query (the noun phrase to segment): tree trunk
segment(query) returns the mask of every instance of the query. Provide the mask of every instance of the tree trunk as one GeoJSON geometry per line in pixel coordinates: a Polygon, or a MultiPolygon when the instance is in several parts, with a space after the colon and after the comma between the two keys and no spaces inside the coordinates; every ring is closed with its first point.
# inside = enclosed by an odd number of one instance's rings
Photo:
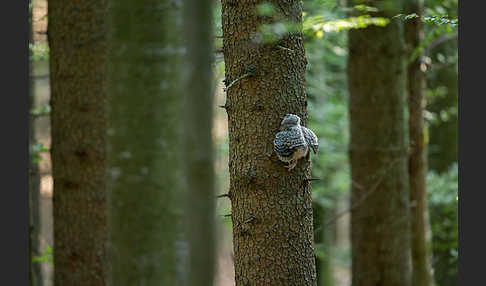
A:
{"type": "MultiPolygon", "coordinates": [[[[348,84],[350,95],[349,103],[350,121],[350,143],[349,150],[352,183],[351,198],[352,286],[407,286],[411,285],[408,173],[407,169],[408,157],[408,131],[406,127],[405,108],[406,74],[403,23],[399,20],[393,20],[385,27],[372,26],[364,29],[349,30],[348,84]]],[[[377,5],[386,12],[372,16],[392,17],[400,12],[394,9],[386,8],[390,1],[384,3],[375,1],[369,5],[377,5]]]]}
{"type": "MultiPolygon", "coordinates": [[[[421,61],[423,54],[422,52],[417,59],[408,64],[408,94],[409,116],[410,153],[409,162],[409,177],[411,212],[410,216],[411,222],[412,276],[412,285],[417,286],[430,286],[434,285],[433,279],[432,260],[432,252],[427,197],[426,181],[427,171],[427,144],[425,141],[423,113],[425,102],[425,90],[426,86],[425,73],[421,69],[421,61]]],[[[423,39],[423,26],[420,18],[407,20],[405,27],[406,37],[408,44],[408,55],[411,55],[423,39]]],[[[421,17],[423,14],[423,0],[407,0],[407,14],[415,13],[421,17]]]]}
{"type": "Polygon", "coordinates": [[[105,70],[106,0],[74,1],[50,0],[48,8],[49,19],[48,26],[48,38],[50,49],[51,112],[52,140],[51,154],[54,185],[53,203],[54,237],[55,285],[106,285],[105,263],[107,233],[105,179],[105,70]]]}
{"type": "MultiPolygon", "coordinates": [[[[259,1],[246,0],[242,1],[224,0],[222,4],[222,21],[227,99],[225,106],[228,114],[229,142],[230,197],[232,206],[233,240],[234,245],[236,286],[257,285],[284,285],[305,286],[316,285],[316,273],[313,240],[313,223],[310,181],[310,162],[303,158],[290,173],[273,151],[273,140],[279,129],[281,118],[288,113],[297,114],[302,120],[304,126],[307,121],[306,96],[304,85],[306,61],[302,35],[298,33],[289,34],[276,43],[258,43],[257,29],[267,21],[266,17],[258,16],[256,10],[259,1]]],[[[301,25],[302,5],[300,1],[271,1],[282,19],[301,25]]]]}
{"type": "Polygon", "coordinates": [[[186,202],[186,225],[185,232],[189,245],[189,258],[188,285],[213,286],[216,261],[215,256],[215,193],[214,156],[212,139],[213,103],[213,86],[212,60],[213,54],[212,43],[214,39],[212,33],[213,29],[212,22],[212,0],[186,0],[184,8],[184,32],[187,49],[184,65],[187,69],[184,80],[185,91],[183,93],[185,97],[183,127],[184,131],[183,135],[184,149],[183,154],[186,202]]]}
{"type": "Polygon", "coordinates": [[[180,140],[180,104],[182,100],[180,78],[180,54],[185,52],[178,39],[181,34],[179,7],[178,2],[167,3],[155,0],[120,0],[111,3],[110,20],[108,91],[108,113],[109,117],[108,140],[109,248],[110,261],[109,284],[114,286],[135,285],[184,285],[184,281],[178,280],[181,273],[187,271],[183,259],[187,250],[187,242],[181,236],[181,191],[180,140]]]}

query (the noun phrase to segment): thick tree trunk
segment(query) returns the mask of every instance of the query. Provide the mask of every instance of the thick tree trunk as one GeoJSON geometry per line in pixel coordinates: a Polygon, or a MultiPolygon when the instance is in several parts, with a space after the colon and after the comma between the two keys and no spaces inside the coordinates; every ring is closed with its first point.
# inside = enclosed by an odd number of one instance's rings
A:
{"type": "MultiPolygon", "coordinates": [[[[304,124],[307,122],[306,95],[304,86],[306,61],[302,35],[298,33],[288,35],[277,43],[262,44],[256,41],[257,29],[267,20],[257,15],[256,8],[260,1],[247,0],[241,1],[223,0],[222,5],[222,20],[225,68],[227,95],[226,109],[228,114],[229,140],[230,197],[232,205],[233,239],[234,244],[236,285],[263,285],[267,286],[278,285],[310,286],[316,284],[316,274],[313,241],[313,226],[312,211],[310,178],[310,163],[305,159],[300,160],[295,169],[289,172],[279,160],[273,150],[273,140],[279,129],[281,119],[287,112],[300,116],[304,124]]],[[[302,6],[300,1],[271,1],[282,18],[300,25],[302,14],[302,6]]]]}
{"type": "MultiPolygon", "coordinates": [[[[411,212],[410,216],[411,222],[412,273],[412,285],[417,286],[430,286],[434,285],[432,265],[432,252],[429,220],[427,198],[426,179],[427,173],[427,145],[424,134],[424,119],[423,114],[425,102],[425,90],[426,86],[425,73],[421,69],[421,60],[424,54],[420,54],[418,58],[408,64],[408,93],[410,148],[409,166],[410,194],[411,212]]],[[[421,19],[417,18],[406,21],[405,29],[409,55],[418,47],[423,39],[423,27],[421,19]]],[[[423,15],[423,0],[407,0],[407,14],[415,13],[418,15],[423,15]]]]}
{"type": "Polygon", "coordinates": [[[106,285],[106,271],[105,252],[107,236],[105,178],[105,60],[106,56],[105,39],[106,29],[105,22],[107,5],[105,0],[85,1],[74,1],[51,0],[48,7],[49,18],[48,27],[48,37],[50,49],[51,112],[52,140],[51,153],[54,184],[54,192],[53,197],[55,284],[60,286],[91,285],[106,285]]]}
{"type": "MultiPolygon", "coordinates": [[[[352,286],[411,286],[408,172],[407,173],[408,157],[408,132],[405,115],[406,103],[405,93],[406,89],[406,74],[403,23],[398,20],[393,20],[385,27],[370,27],[349,32],[348,82],[350,95],[349,109],[350,115],[350,141],[349,152],[351,167],[352,189],[351,204],[353,208],[351,218],[352,263],[352,286]]],[[[392,4],[391,0],[385,3],[375,1],[371,5],[383,4],[378,8],[385,9],[386,13],[377,15],[390,17],[399,13],[398,10],[388,10],[384,4],[392,4]]]]}
{"type": "Polygon", "coordinates": [[[212,82],[213,84],[212,61],[213,54],[212,45],[213,39],[212,12],[212,0],[185,0],[184,5],[184,32],[187,49],[184,65],[187,69],[186,76],[184,80],[184,92],[185,100],[184,104],[183,135],[184,149],[183,154],[186,202],[186,213],[187,217],[185,232],[189,245],[189,258],[188,285],[209,286],[213,284],[216,261],[215,256],[215,195],[214,156],[212,138],[213,105],[212,82]]]}
{"type": "Polygon", "coordinates": [[[184,285],[184,281],[178,280],[187,269],[179,258],[187,254],[187,242],[181,238],[181,225],[180,220],[182,203],[179,196],[181,192],[180,139],[181,126],[180,105],[182,98],[180,78],[180,55],[184,50],[180,43],[181,28],[179,8],[181,3],[152,0],[121,0],[111,2],[110,19],[108,90],[108,111],[109,117],[108,140],[109,246],[110,263],[109,285],[117,286],[132,285],[184,285]]]}

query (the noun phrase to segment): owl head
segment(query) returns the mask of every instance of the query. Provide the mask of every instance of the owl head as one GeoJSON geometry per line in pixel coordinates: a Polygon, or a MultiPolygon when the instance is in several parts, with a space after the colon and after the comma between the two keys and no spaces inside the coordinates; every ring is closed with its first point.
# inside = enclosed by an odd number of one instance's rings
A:
{"type": "Polygon", "coordinates": [[[300,125],[300,119],[297,115],[291,114],[286,114],[283,118],[283,119],[280,126],[280,130],[284,130],[291,127],[298,126],[300,125]]]}

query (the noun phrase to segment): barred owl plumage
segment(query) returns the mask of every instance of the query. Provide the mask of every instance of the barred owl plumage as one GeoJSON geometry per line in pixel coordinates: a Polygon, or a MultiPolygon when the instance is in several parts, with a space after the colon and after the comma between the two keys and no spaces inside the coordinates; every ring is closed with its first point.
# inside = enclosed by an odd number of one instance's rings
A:
{"type": "Polygon", "coordinates": [[[317,154],[318,150],[318,139],[314,132],[311,130],[303,126],[301,127],[304,135],[305,140],[307,144],[312,150],[315,153],[313,154],[317,154]]]}
{"type": "Polygon", "coordinates": [[[307,156],[309,152],[309,148],[313,150],[314,153],[317,153],[318,145],[318,140],[316,135],[309,129],[300,125],[300,119],[297,115],[291,114],[286,114],[281,122],[280,131],[276,135],[274,141],[274,150],[281,161],[290,164],[286,167],[290,172],[296,165],[298,160],[303,157],[307,156]]]}

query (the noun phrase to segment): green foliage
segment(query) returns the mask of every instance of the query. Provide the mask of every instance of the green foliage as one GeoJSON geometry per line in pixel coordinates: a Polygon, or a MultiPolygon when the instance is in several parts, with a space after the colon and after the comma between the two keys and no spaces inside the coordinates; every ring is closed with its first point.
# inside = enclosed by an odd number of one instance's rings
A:
{"type": "Polygon", "coordinates": [[[32,54],[32,60],[37,61],[48,60],[49,56],[49,48],[47,42],[39,42],[41,43],[37,43],[33,44],[29,43],[29,49],[32,54]]]}
{"type": "Polygon", "coordinates": [[[361,4],[357,5],[356,4],[353,8],[358,11],[370,13],[368,12],[378,12],[379,10],[378,8],[361,4]]]}
{"type": "Polygon", "coordinates": [[[325,259],[325,257],[327,254],[326,252],[327,248],[326,244],[322,243],[315,243],[314,248],[315,248],[314,252],[317,258],[321,260],[325,259]]]}
{"type": "MultiPolygon", "coordinates": [[[[303,30],[306,36],[305,48],[309,64],[306,77],[308,98],[309,125],[319,138],[319,156],[312,156],[312,176],[322,179],[313,183],[313,201],[328,209],[335,208],[335,197],[348,194],[350,183],[347,155],[348,133],[346,67],[347,45],[345,33],[329,33],[355,28],[363,28],[373,24],[371,19],[377,19],[365,14],[359,19],[364,20],[361,26],[353,26],[351,18],[346,18],[345,12],[351,10],[337,6],[335,1],[314,0],[305,3],[303,30]]],[[[429,200],[434,246],[434,264],[437,281],[441,286],[450,285],[444,281],[457,279],[457,165],[449,173],[442,175],[431,173],[428,178],[430,199],[429,200]]],[[[423,60],[426,65],[430,65],[428,55],[429,49],[440,37],[451,36],[457,32],[457,16],[448,10],[457,6],[457,1],[446,1],[449,8],[441,9],[442,1],[434,1],[433,8],[427,7],[424,18],[425,39],[412,55],[411,60],[415,59],[423,50],[427,53],[423,60]]],[[[326,249],[333,249],[333,261],[344,265],[349,264],[350,249],[340,249],[327,245],[319,244],[316,248],[317,258],[326,258],[326,249]],[[337,257],[338,252],[343,255],[337,257]]],[[[457,106],[452,106],[437,113],[426,112],[428,124],[437,121],[447,120],[457,112],[457,106]]],[[[428,88],[427,101],[431,102],[447,93],[443,88],[433,89],[428,88]]],[[[444,65],[457,62],[457,56],[448,54],[434,60],[444,65]]],[[[373,7],[354,7],[354,9],[366,13],[377,12],[373,7]]],[[[401,18],[405,21],[417,18],[416,14],[402,15],[395,18],[401,18]]]]}
{"type": "Polygon", "coordinates": [[[49,148],[48,148],[42,143],[35,143],[37,144],[33,144],[30,146],[31,150],[31,159],[33,163],[39,163],[42,159],[43,158],[39,155],[43,152],[49,152],[49,148]]]}
{"type": "Polygon", "coordinates": [[[423,17],[423,20],[425,23],[439,25],[448,25],[453,28],[455,28],[458,24],[458,20],[457,18],[451,19],[449,18],[445,15],[438,15],[436,16],[427,16],[423,17]]]}
{"type": "MultiPolygon", "coordinates": [[[[373,17],[369,15],[364,15],[340,18],[335,18],[336,14],[334,14],[326,21],[324,16],[319,14],[310,16],[305,12],[303,14],[303,20],[302,25],[285,20],[281,15],[279,16],[273,4],[265,2],[257,6],[257,14],[263,17],[273,18],[273,22],[261,25],[259,31],[256,41],[270,43],[275,42],[285,37],[286,35],[302,31],[306,36],[313,37],[322,38],[324,33],[345,31],[351,29],[360,29],[372,26],[377,26],[384,27],[389,23],[390,19],[383,17],[373,17]]],[[[363,12],[376,12],[378,8],[362,5],[356,5],[353,9],[363,12]]],[[[343,11],[346,9],[340,9],[343,11]]]]}
{"type": "Polygon", "coordinates": [[[32,260],[33,264],[35,262],[43,263],[46,262],[50,265],[53,266],[53,257],[52,248],[51,246],[47,244],[45,249],[41,254],[40,256],[34,256],[33,255],[32,260]]]}
{"type": "MultiPolygon", "coordinates": [[[[426,111],[425,116],[426,122],[430,124],[432,127],[440,125],[440,124],[457,118],[458,114],[457,106],[450,106],[449,108],[445,108],[440,110],[436,112],[426,111]]],[[[427,88],[426,95],[427,101],[433,104],[435,101],[443,99],[447,96],[448,92],[447,88],[443,86],[439,86],[435,88],[427,88]]]]}
{"type": "Polygon", "coordinates": [[[433,264],[435,271],[436,280],[439,285],[457,285],[458,240],[458,167],[456,163],[446,173],[440,174],[433,172],[429,172],[427,179],[430,219],[431,223],[433,254],[434,260],[433,264]]]}
{"type": "MultiPolygon", "coordinates": [[[[306,54],[308,62],[306,78],[306,89],[308,97],[308,108],[309,120],[307,124],[319,138],[319,152],[317,156],[311,153],[312,165],[312,177],[322,179],[312,183],[313,193],[313,201],[331,213],[335,207],[336,197],[348,195],[350,186],[350,174],[347,150],[349,137],[348,118],[346,65],[347,55],[347,34],[338,32],[372,26],[385,26],[394,18],[408,21],[417,18],[416,14],[400,14],[390,19],[370,16],[377,12],[377,8],[364,5],[357,5],[350,9],[339,5],[339,1],[329,0],[304,1],[303,23],[301,27],[280,18],[274,6],[266,2],[258,6],[256,13],[270,21],[259,30],[262,41],[269,42],[276,41],[299,29],[304,32],[306,54]],[[361,16],[348,17],[347,13],[352,10],[360,12],[361,16]]],[[[430,215],[433,238],[435,275],[440,286],[453,285],[443,282],[448,279],[454,281],[457,277],[457,165],[445,174],[429,173],[428,184],[430,215]]],[[[426,0],[426,9],[423,17],[425,36],[424,40],[412,55],[411,60],[415,59],[421,52],[425,51],[424,64],[430,65],[429,48],[441,37],[455,34],[457,30],[457,14],[453,12],[457,4],[457,0],[426,0]]],[[[338,248],[332,245],[332,240],[316,244],[316,255],[320,260],[332,255],[332,262],[350,266],[350,249],[338,248]]],[[[427,121],[431,126],[436,121],[447,120],[457,114],[457,106],[452,106],[437,113],[426,112],[427,121]]],[[[427,99],[429,103],[444,96],[448,91],[443,88],[427,89],[427,99]]],[[[441,64],[457,63],[457,55],[444,54],[433,60],[441,64]]],[[[230,207],[220,210],[221,215],[230,213],[230,207]]],[[[231,218],[222,217],[226,224],[231,225],[231,218]]],[[[228,146],[226,141],[222,146],[228,146]]]]}
{"type": "Polygon", "coordinates": [[[425,34],[425,39],[413,53],[409,61],[413,61],[423,50],[427,48],[441,37],[445,35],[451,35],[457,32],[458,27],[457,8],[457,0],[449,0],[441,1],[433,0],[428,2],[428,6],[426,6],[424,16],[420,18],[426,25],[424,26],[425,34]]]}
{"type": "MultiPolygon", "coordinates": [[[[39,155],[43,152],[49,152],[50,150],[42,143],[38,143],[34,144],[30,144],[30,153],[31,159],[33,163],[38,163],[42,161],[42,157],[39,155]]],[[[49,115],[51,110],[49,103],[39,107],[32,110],[31,111],[31,116],[35,116],[36,117],[40,116],[49,115]]]]}
{"type": "MultiPolygon", "coordinates": [[[[458,24],[458,19],[456,18],[450,18],[449,19],[447,15],[431,15],[433,16],[428,16],[420,17],[423,22],[427,24],[438,25],[447,25],[451,27],[451,28],[455,28],[458,24]]],[[[418,17],[420,16],[415,13],[414,13],[406,15],[404,14],[399,14],[393,17],[393,18],[397,18],[406,21],[411,19],[420,18],[418,17]]]]}
{"type": "Polygon", "coordinates": [[[451,34],[455,31],[453,30],[452,30],[450,26],[439,26],[431,29],[426,35],[424,40],[420,43],[418,47],[414,49],[414,50],[410,56],[408,61],[411,62],[415,61],[422,51],[432,44],[432,42],[436,40],[441,36],[445,34],[451,34]]]}
{"type": "Polygon", "coordinates": [[[456,18],[458,15],[457,10],[458,12],[458,0],[427,0],[425,4],[425,15],[427,16],[448,15],[453,18],[456,18]]]}
{"type": "MultiPolygon", "coordinates": [[[[311,37],[305,42],[306,54],[309,63],[306,77],[307,85],[309,121],[308,125],[315,132],[319,139],[319,152],[317,156],[312,156],[312,176],[322,179],[313,184],[313,200],[326,208],[333,208],[335,197],[347,193],[349,186],[349,169],[347,157],[348,131],[347,89],[346,74],[347,39],[345,33],[329,33],[323,38],[311,37]]],[[[344,13],[337,11],[331,14],[322,13],[322,18],[341,18],[344,13]]],[[[319,24],[318,17],[311,16],[304,19],[313,19],[303,25],[319,24]]]]}
{"type": "Polygon", "coordinates": [[[422,51],[425,49],[440,37],[446,34],[452,34],[457,32],[458,18],[449,18],[449,16],[445,14],[445,10],[438,7],[434,9],[426,9],[426,15],[421,17],[415,13],[409,14],[407,15],[403,14],[399,14],[393,17],[404,21],[408,21],[412,19],[420,18],[423,23],[428,24],[425,28],[426,32],[425,38],[419,45],[412,53],[409,59],[409,63],[415,61],[422,51]]]}
{"type": "Polygon", "coordinates": [[[217,5],[213,10],[213,17],[212,15],[213,21],[213,35],[215,35],[216,36],[215,40],[214,47],[222,47],[222,31],[221,12],[221,5],[217,5]]]}
{"type": "MultiPolygon", "coordinates": [[[[333,226],[325,223],[334,216],[336,205],[336,198],[348,195],[350,182],[347,149],[349,137],[348,128],[347,89],[346,73],[347,39],[346,33],[323,33],[324,26],[331,27],[346,17],[343,11],[337,7],[335,1],[325,1],[321,0],[304,3],[306,11],[313,11],[313,15],[304,14],[304,28],[306,39],[305,43],[306,55],[309,63],[306,75],[309,121],[307,125],[315,132],[319,139],[319,151],[317,155],[311,154],[312,164],[312,177],[322,179],[312,183],[313,202],[322,207],[322,212],[329,215],[317,219],[315,227],[324,227],[324,235],[327,239],[316,241],[316,258],[319,263],[334,265],[338,264],[342,267],[349,267],[350,259],[349,249],[336,246],[333,242],[332,233],[333,226]],[[313,25],[322,25],[319,30],[312,30],[313,25]],[[311,2],[319,2],[317,8],[311,2]],[[324,34],[319,36],[319,31],[324,34]],[[327,23],[322,19],[328,19],[327,23]]],[[[320,281],[325,281],[326,285],[332,285],[334,279],[332,273],[320,268],[318,272],[320,281]]]]}
{"type": "Polygon", "coordinates": [[[313,35],[319,38],[322,38],[324,32],[339,32],[344,30],[355,29],[360,29],[365,28],[372,25],[377,26],[383,27],[387,25],[390,20],[386,18],[382,17],[372,17],[368,15],[364,15],[353,17],[325,21],[323,17],[319,15],[315,16],[305,17],[303,23],[303,31],[308,35],[313,35]]]}
{"type": "Polygon", "coordinates": [[[31,111],[31,115],[36,116],[40,116],[49,115],[51,110],[51,108],[49,104],[46,104],[32,110],[31,111]]]}
{"type": "MultiPolygon", "coordinates": [[[[430,128],[429,161],[430,168],[442,172],[447,171],[451,164],[457,160],[457,145],[458,99],[459,95],[457,89],[458,63],[457,36],[458,34],[456,26],[453,33],[439,33],[435,40],[425,49],[424,56],[422,61],[427,68],[426,74],[427,78],[427,118],[430,128]]],[[[448,1],[430,0],[428,5],[425,10],[425,16],[443,15],[447,15],[451,18],[457,17],[457,1],[448,1]]],[[[447,27],[448,25],[436,26],[438,25],[424,25],[426,35],[434,33],[437,28],[442,27],[447,27]]]]}
{"type": "MultiPolygon", "coordinates": [[[[437,167],[444,164],[443,158],[445,153],[450,154],[451,142],[444,142],[444,140],[453,140],[450,129],[454,128],[454,121],[457,122],[457,100],[453,95],[458,93],[447,89],[456,86],[450,82],[454,80],[454,69],[457,69],[457,49],[454,43],[447,43],[443,40],[453,41],[457,40],[457,0],[428,0],[425,7],[424,20],[425,39],[421,46],[425,48],[425,56],[423,61],[427,66],[427,91],[426,96],[427,104],[426,121],[430,127],[431,139],[429,146],[429,165],[437,167]],[[448,135],[436,137],[440,133],[448,135]]],[[[457,163],[447,171],[440,173],[430,172],[428,176],[427,185],[429,197],[429,209],[433,242],[433,263],[435,279],[438,285],[443,286],[457,285],[458,279],[457,267],[458,257],[458,209],[457,205],[458,193],[458,172],[457,163]]]]}

